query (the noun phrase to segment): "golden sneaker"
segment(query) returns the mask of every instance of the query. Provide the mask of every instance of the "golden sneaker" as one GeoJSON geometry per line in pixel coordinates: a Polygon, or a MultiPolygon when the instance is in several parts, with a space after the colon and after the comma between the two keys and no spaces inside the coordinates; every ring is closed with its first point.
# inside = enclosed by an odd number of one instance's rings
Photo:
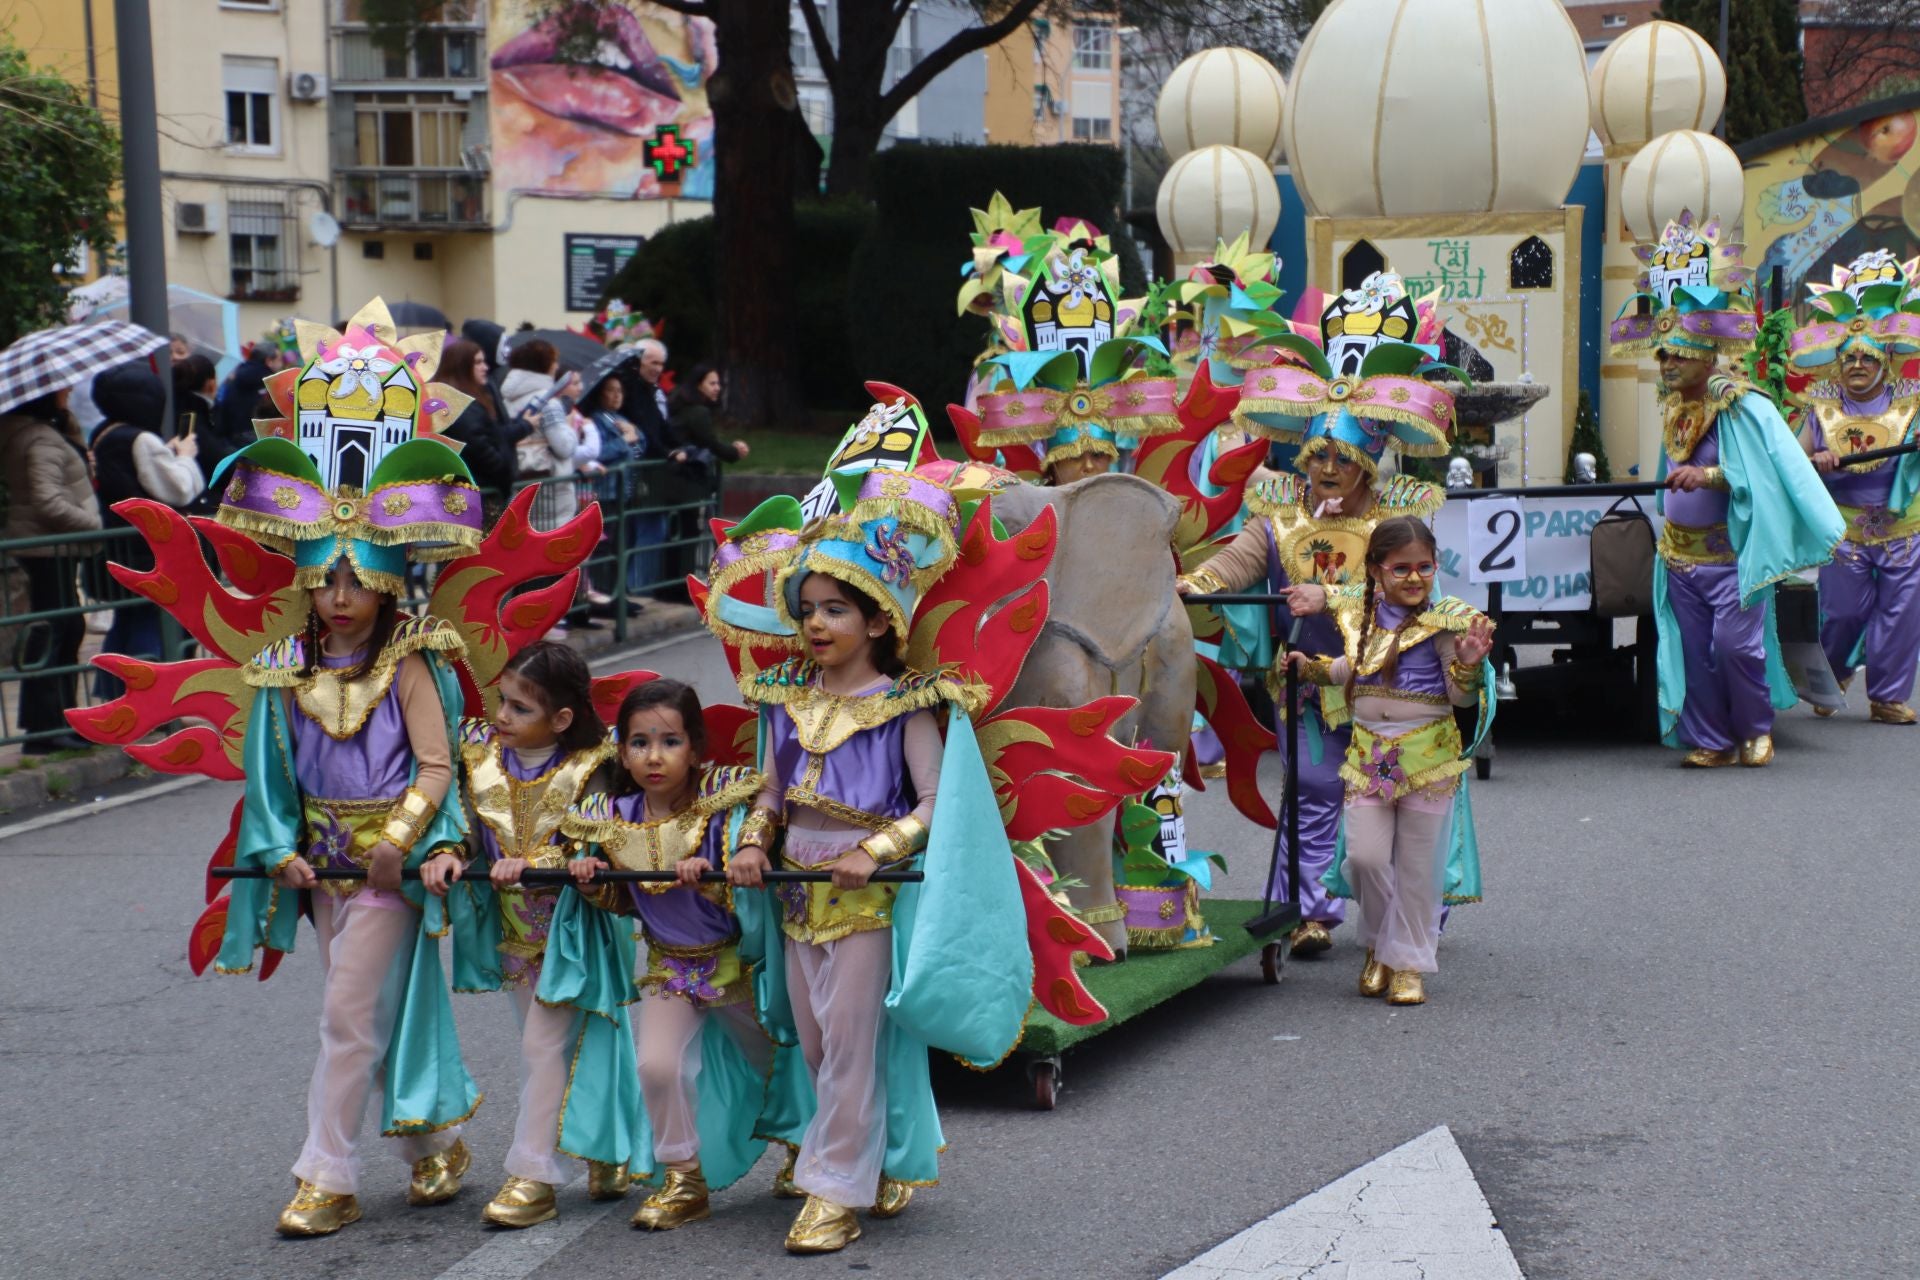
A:
{"type": "Polygon", "coordinates": [[[627,1194],[631,1184],[628,1166],[624,1163],[614,1164],[589,1160],[588,1196],[593,1201],[607,1201],[623,1199],[627,1194]]]}
{"type": "Polygon", "coordinates": [[[1369,947],[1359,982],[1359,995],[1369,998],[1378,998],[1384,994],[1393,976],[1393,971],[1375,959],[1373,951],[1369,947]]]}
{"type": "Polygon", "coordinates": [[[797,1160],[797,1150],[789,1146],[783,1167],[776,1176],[772,1190],[773,1197],[777,1199],[796,1200],[804,1198],[805,1194],[794,1185],[797,1160]]]}
{"type": "Polygon", "coordinates": [[[1920,717],[1911,706],[1903,702],[1892,702],[1870,701],[1869,718],[1874,722],[1896,725],[1913,725],[1920,717]]]}
{"type": "Polygon", "coordinates": [[[857,1240],[862,1233],[857,1216],[852,1209],[838,1205],[817,1196],[808,1195],[785,1240],[786,1251],[798,1254],[817,1254],[835,1252],[857,1240]]]}
{"type": "Polygon", "coordinates": [[[1296,957],[1316,955],[1329,950],[1333,944],[1328,927],[1320,921],[1305,921],[1290,933],[1290,953],[1296,957]]]}
{"type": "Polygon", "coordinates": [[[437,1205],[452,1200],[461,1189],[462,1179],[471,1166],[471,1153],[463,1139],[457,1139],[449,1148],[413,1162],[407,1198],[410,1204],[417,1206],[437,1205]]]}
{"type": "Polygon", "coordinates": [[[890,1219],[898,1216],[906,1210],[914,1196],[914,1187],[910,1184],[889,1178],[883,1177],[880,1182],[875,1202],[867,1215],[872,1219],[890,1219]]]}
{"type": "Polygon", "coordinates": [[[1773,761],[1775,753],[1773,741],[1770,734],[1763,734],[1742,744],[1739,753],[1739,760],[1742,766],[1753,768],[1764,767],[1773,761]]]}
{"type": "Polygon", "coordinates": [[[710,1218],[709,1188],[698,1165],[690,1169],[667,1168],[662,1188],[647,1198],[632,1217],[630,1224],[636,1228],[650,1230],[671,1230],[691,1222],[710,1218]]]}
{"type": "Polygon", "coordinates": [[[1698,748],[1687,753],[1683,760],[1683,767],[1694,768],[1716,768],[1730,766],[1740,762],[1741,758],[1740,752],[1735,749],[1717,750],[1698,748]]]}
{"type": "Polygon", "coordinates": [[[1418,1005],[1426,1002],[1422,974],[1409,970],[1393,971],[1386,997],[1387,1003],[1394,1005],[1418,1005]]]}
{"type": "Polygon", "coordinates": [[[296,1194],[279,1215],[275,1229],[285,1237],[317,1237],[331,1234],[360,1219],[362,1212],[355,1195],[326,1192],[303,1180],[297,1180],[296,1194]]]}
{"type": "Polygon", "coordinates": [[[530,1227],[557,1217],[557,1204],[553,1187],[548,1184],[511,1175],[483,1210],[483,1220],[496,1225],[517,1229],[530,1227]]]}

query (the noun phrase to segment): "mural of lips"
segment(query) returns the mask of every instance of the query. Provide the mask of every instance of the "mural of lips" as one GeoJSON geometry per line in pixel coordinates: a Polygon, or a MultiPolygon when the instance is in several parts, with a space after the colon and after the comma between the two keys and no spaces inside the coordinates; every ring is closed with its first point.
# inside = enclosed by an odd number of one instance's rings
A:
{"type": "Polygon", "coordinates": [[[622,7],[579,3],[553,14],[500,46],[490,61],[496,78],[537,108],[559,118],[590,124],[632,136],[643,136],[675,118],[681,107],[681,94],[675,80],[632,12],[622,7]]]}

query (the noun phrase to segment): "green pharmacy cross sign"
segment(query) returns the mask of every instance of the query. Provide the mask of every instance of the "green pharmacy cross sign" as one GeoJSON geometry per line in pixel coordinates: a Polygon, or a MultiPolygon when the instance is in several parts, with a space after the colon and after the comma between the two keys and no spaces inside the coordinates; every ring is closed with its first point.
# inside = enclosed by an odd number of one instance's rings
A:
{"type": "Polygon", "coordinates": [[[644,155],[647,163],[653,167],[659,182],[679,182],[683,168],[694,164],[695,144],[690,140],[682,142],[678,125],[667,124],[657,128],[651,140],[645,146],[644,155]]]}

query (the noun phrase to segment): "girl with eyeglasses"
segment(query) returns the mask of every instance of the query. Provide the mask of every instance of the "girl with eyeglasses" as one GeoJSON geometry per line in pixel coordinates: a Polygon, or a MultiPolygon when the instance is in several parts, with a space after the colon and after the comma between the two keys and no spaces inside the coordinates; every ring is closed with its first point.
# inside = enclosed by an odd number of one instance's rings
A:
{"type": "Polygon", "coordinates": [[[1359,994],[1400,1006],[1425,1003],[1424,975],[1437,972],[1436,949],[1444,906],[1479,900],[1478,859],[1465,777],[1475,745],[1491,724],[1492,621],[1458,599],[1431,600],[1438,559],[1435,539],[1426,525],[1411,517],[1394,517],[1375,526],[1366,549],[1364,591],[1333,593],[1327,602],[1344,643],[1344,654],[1331,660],[1293,651],[1286,660],[1317,686],[1343,690],[1355,727],[1340,774],[1346,786],[1339,852],[1324,881],[1332,893],[1357,900],[1367,957],[1359,982],[1359,994]],[[1480,708],[1475,744],[1465,742],[1453,713],[1454,706],[1480,708]]]}

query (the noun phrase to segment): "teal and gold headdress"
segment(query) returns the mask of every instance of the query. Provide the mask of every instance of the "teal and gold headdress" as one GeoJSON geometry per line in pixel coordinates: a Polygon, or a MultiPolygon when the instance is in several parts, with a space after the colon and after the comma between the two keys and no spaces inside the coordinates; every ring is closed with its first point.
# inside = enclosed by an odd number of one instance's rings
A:
{"type": "Polygon", "coordinates": [[[469,398],[433,382],[444,334],[434,333],[398,340],[387,308],[377,298],[351,320],[344,334],[302,321],[299,326],[304,364],[271,377],[268,392],[285,417],[256,424],[262,439],[228,457],[211,481],[223,494],[217,519],[294,556],[297,586],[319,587],[338,560],[345,557],[364,586],[390,594],[403,594],[407,562],[447,561],[477,549],[484,533],[480,495],[458,453],[431,431],[456,417],[469,398]]]}
{"type": "Polygon", "coordinates": [[[1860,256],[1846,267],[1835,267],[1830,286],[1812,286],[1812,305],[1826,314],[1795,331],[1791,343],[1791,361],[1797,369],[1816,369],[1835,363],[1851,350],[1866,349],[1885,362],[1920,350],[1920,258],[1902,264],[1890,250],[1879,249],[1860,256]]]}
{"type": "Polygon", "coordinates": [[[1611,346],[1615,356],[1668,351],[1693,359],[1710,359],[1720,353],[1741,354],[1751,347],[1759,331],[1751,289],[1752,271],[1742,264],[1743,244],[1720,241],[1721,228],[1717,219],[1698,227],[1690,210],[1667,224],[1658,243],[1637,246],[1634,253],[1647,268],[1636,283],[1638,288],[1610,327],[1611,346]]]}

